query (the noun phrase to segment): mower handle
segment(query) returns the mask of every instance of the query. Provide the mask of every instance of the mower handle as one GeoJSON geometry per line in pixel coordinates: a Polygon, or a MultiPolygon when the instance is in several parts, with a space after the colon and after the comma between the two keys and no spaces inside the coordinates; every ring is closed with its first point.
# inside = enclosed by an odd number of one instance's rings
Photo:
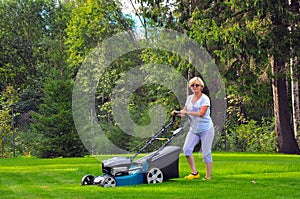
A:
{"type": "Polygon", "coordinates": [[[172,120],[175,121],[175,117],[182,112],[175,110],[173,112],[172,110],[171,117],[172,115],[172,120]]]}
{"type": "MultiPolygon", "coordinates": [[[[175,111],[172,111],[171,115],[173,119],[174,120],[175,120],[175,116],[176,116],[182,113],[180,112],[182,111],[173,110],[175,111]]],[[[189,118],[190,121],[191,117],[186,113],[183,115],[186,116],[189,118]]]]}

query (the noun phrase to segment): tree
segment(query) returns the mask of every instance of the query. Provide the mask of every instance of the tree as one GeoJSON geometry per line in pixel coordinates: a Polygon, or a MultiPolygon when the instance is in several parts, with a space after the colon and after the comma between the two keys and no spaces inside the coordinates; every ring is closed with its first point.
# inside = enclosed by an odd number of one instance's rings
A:
{"type": "MultiPolygon", "coordinates": [[[[53,31],[53,26],[55,19],[53,15],[57,9],[54,1],[50,0],[34,0],[24,1],[20,0],[10,1],[5,0],[0,2],[0,7],[1,17],[0,22],[1,26],[0,39],[0,90],[4,89],[6,86],[10,85],[17,89],[20,99],[16,105],[14,110],[18,115],[17,120],[24,114],[30,114],[31,111],[36,111],[42,95],[42,85],[45,79],[52,71],[53,63],[49,57],[50,56],[54,57],[55,55],[49,46],[50,42],[46,42],[48,38],[52,37],[57,34],[53,31]]],[[[59,43],[59,41],[52,39],[52,45],[54,42],[59,43]]],[[[18,144],[24,143],[21,140],[18,144]]],[[[25,135],[23,139],[28,139],[25,135]]],[[[18,136],[21,135],[19,131],[18,136]]],[[[30,126],[30,124],[25,125],[30,126]]]]}
{"type": "Polygon", "coordinates": [[[63,79],[51,80],[49,79],[45,84],[44,88],[44,92],[43,103],[39,107],[39,113],[34,114],[33,132],[36,136],[35,145],[33,152],[35,154],[39,157],[77,157],[82,156],[88,154],[84,147],[77,133],[73,120],[72,109],[71,110],[72,102],[71,98],[72,94],[72,81],[63,79]]]}
{"type": "MultiPolygon", "coordinates": [[[[273,94],[275,125],[275,132],[277,137],[279,152],[286,153],[300,153],[299,148],[293,135],[290,121],[291,117],[289,107],[289,101],[286,81],[287,75],[287,71],[286,64],[290,55],[290,39],[292,39],[287,28],[289,24],[287,19],[289,19],[291,15],[296,18],[297,14],[291,13],[287,1],[278,1],[274,2],[260,1],[245,1],[231,1],[227,3],[216,3],[212,4],[210,9],[199,11],[195,15],[193,28],[198,41],[205,41],[206,48],[213,48],[213,52],[230,67],[235,65],[247,67],[252,59],[255,63],[253,69],[262,74],[266,71],[267,67],[271,70],[272,86],[273,94]],[[196,30],[200,29],[205,30],[204,33],[196,30]],[[214,50],[214,44],[218,44],[216,48],[214,50]],[[218,10],[219,16],[215,15],[218,10]]],[[[238,70],[243,72],[242,67],[238,70]]]]}
{"type": "MultiPolygon", "coordinates": [[[[95,1],[90,0],[86,1],[78,2],[77,8],[72,10],[71,18],[66,29],[67,37],[65,44],[67,48],[68,58],[68,67],[72,72],[73,77],[76,76],[77,72],[84,60],[94,48],[107,38],[108,38],[117,33],[128,30],[132,27],[132,21],[122,14],[120,5],[118,2],[110,0],[111,1],[97,0],[95,1]]],[[[122,71],[126,70],[117,60],[113,66],[103,73],[99,82],[97,98],[98,102],[104,111],[109,115],[109,104],[111,92],[114,81],[122,71]],[[111,81],[111,84],[107,83],[111,81]]]]}
{"type": "MultiPolygon", "coordinates": [[[[294,134],[296,139],[299,139],[300,135],[300,116],[299,89],[299,81],[297,77],[297,73],[299,73],[296,66],[300,65],[299,64],[297,60],[298,59],[291,59],[290,74],[291,72],[291,89],[292,101],[293,125],[294,134]]],[[[298,75],[299,77],[299,74],[298,75]]]]}
{"type": "MultiPolygon", "coordinates": [[[[294,132],[296,139],[300,139],[300,114],[299,95],[299,78],[300,74],[299,67],[299,53],[294,49],[298,49],[300,44],[299,34],[300,32],[299,26],[296,24],[299,24],[299,17],[292,17],[290,20],[290,25],[289,29],[292,36],[291,43],[291,53],[290,64],[291,86],[292,100],[293,126],[294,132]]],[[[296,16],[300,14],[300,6],[298,1],[296,0],[291,0],[293,1],[288,1],[290,2],[291,12],[295,14],[295,16],[296,16]]]]}
{"type": "MultiPolygon", "coordinates": [[[[294,52],[299,52],[298,48],[299,36],[298,30],[299,24],[299,10],[296,1],[292,1],[294,6],[289,6],[287,0],[277,1],[228,1],[194,0],[172,1],[172,6],[168,5],[169,1],[149,1],[137,1],[149,6],[144,9],[153,11],[151,15],[145,13],[142,17],[149,17],[152,22],[157,25],[167,27],[171,27],[184,32],[188,34],[206,48],[216,60],[231,89],[227,91],[238,91],[238,98],[242,100],[241,105],[248,105],[244,110],[249,110],[245,116],[252,117],[258,116],[257,120],[265,116],[270,116],[271,109],[270,96],[273,94],[275,125],[275,130],[278,142],[279,152],[288,153],[300,153],[299,148],[293,136],[290,120],[291,118],[289,106],[288,89],[287,91],[286,80],[288,73],[286,69],[286,63],[291,55],[290,44],[292,43],[294,52]],[[297,30],[290,33],[287,28],[291,25],[297,30]],[[165,18],[160,17],[161,13],[168,13],[165,18]],[[268,110],[265,114],[260,108],[268,110]],[[256,111],[251,113],[251,109],[256,111]]],[[[294,53],[293,57],[297,57],[300,55],[294,53]]],[[[188,74],[193,70],[188,69],[188,74]]],[[[234,93],[228,93],[230,96],[234,93]]]]}
{"type": "MultiPolygon", "coordinates": [[[[71,154],[70,150],[67,146],[72,145],[72,134],[74,139],[73,149],[82,147],[81,143],[76,136],[74,132],[74,126],[72,118],[70,114],[71,106],[64,105],[70,110],[65,110],[64,119],[59,120],[55,116],[53,121],[45,122],[47,116],[43,109],[39,110],[37,107],[52,106],[56,103],[57,107],[62,107],[61,102],[46,100],[49,96],[46,92],[50,91],[42,88],[46,85],[54,84],[53,89],[69,89],[69,91],[63,91],[70,96],[65,96],[66,103],[70,103],[72,87],[72,76],[67,66],[67,55],[64,42],[66,35],[65,30],[70,17],[71,12],[74,7],[73,3],[56,2],[51,0],[40,0],[36,1],[1,1],[1,13],[3,14],[1,20],[1,45],[0,78],[3,85],[11,84],[20,89],[20,101],[16,106],[18,113],[31,115],[33,111],[37,111],[35,118],[35,134],[39,136],[35,137],[30,136],[33,134],[29,124],[18,134],[19,148],[27,148],[31,152],[33,143],[40,143],[48,141],[47,130],[53,128],[53,123],[59,126],[70,123],[69,127],[65,128],[64,135],[71,135],[68,137],[63,136],[56,142],[61,143],[66,142],[65,151],[65,157],[71,154]],[[65,81],[67,85],[63,86],[58,80],[65,81]],[[41,135],[46,140],[37,140],[41,135]],[[37,132],[40,126],[41,131],[37,132]],[[47,104],[48,101],[52,104],[47,104]]],[[[45,148],[34,152],[41,156],[46,156],[45,148]]],[[[82,155],[85,151],[79,152],[74,149],[74,156],[82,155]]],[[[57,152],[52,153],[58,155],[63,153],[63,151],[57,152]]],[[[53,91],[50,92],[61,92],[61,90],[53,91]]]]}
{"type": "Polygon", "coordinates": [[[267,10],[268,14],[272,14],[270,18],[271,19],[274,30],[271,34],[272,38],[270,42],[271,46],[270,53],[270,59],[273,77],[273,83],[272,81],[273,91],[274,108],[275,120],[275,132],[277,136],[279,152],[286,153],[295,153],[300,154],[299,147],[296,142],[290,121],[291,121],[291,112],[289,108],[289,101],[286,80],[288,72],[286,65],[289,60],[291,52],[289,43],[290,35],[288,28],[290,21],[284,19],[288,19],[292,16],[293,17],[299,16],[299,12],[295,13],[290,12],[290,6],[287,1],[280,1],[273,4],[275,9],[267,10]]]}
{"type": "Polygon", "coordinates": [[[107,1],[101,0],[86,0],[88,1],[78,2],[77,8],[73,9],[72,13],[71,18],[66,29],[67,39],[65,43],[68,49],[68,53],[69,57],[68,60],[69,66],[73,69],[75,76],[78,69],[81,65],[86,56],[105,39],[119,32],[127,30],[132,27],[132,21],[128,18],[122,14],[121,10],[120,3],[116,2],[112,0],[107,1]]]}
{"type": "Polygon", "coordinates": [[[1,28],[0,39],[0,75],[1,83],[4,87],[8,85],[12,85],[16,88],[25,88],[29,85],[33,88],[36,82],[44,77],[43,72],[43,64],[47,50],[44,48],[42,40],[47,34],[49,32],[47,28],[47,21],[50,19],[48,14],[55,5],[50,1],[42,0],[32,1],[34,0],[27,1],[17,0],[15,1],[0,1],[0,8],[1,15],[0,24],[1,28]]]}
{"type": "MultiPolygon", "coordinates": [[[[98,0],[95,1],[89,0],[87,1],[77,2],[77,7],[72,11],[71,18],[66,29],[67,37],[65,44],[68,50],[68,65],[74,78],[77,74],[85,59],[89,60],[89,55],[100,46],[102,42],[118,33],[131,29],[133,24],[132,20],[123,15],[121,9],[121,5],[118,1],[108,0],[110,1],[98,0]]],[[[98,71],[92,72],[86,69],[87,75],[83,79],[82,85],[88,85],[91,80],[88,76],[95,73],[99,75],[95,98],[96,100],[96,111],[91,106],[89,112],[92,116],[97,115],[98,119],[109,124],[114,126],[108,129],[115,129],[115,124],[111,115],[111,101],[112,91],[120,75],[135,63],[140,61],[135,55],[125,55],[117,60],[113,60],[110,66],[100,73],[98,71]]],[[[82,139],[92,141],[88,145],[91,153],[101,153],[101,151],[97,151],[95,147],[103,144],[98,144],[103,140],[96,140],[94,136],[88,136],[82,139]]],[[[90,127],[94,125],[92,118],[89,124],[83,124],[87,132],[94,133],[93,129],[90,127]]],[[[112,137],[115,136],[115,140],[120,140],[119,135],[121,134],[112,134],[112,137]]],[[[88,91],[81,91],[86,92],[86,96],[90,95],[88,91]]],[[[112,47],[108,46],[108,52],[112,47]]]]}

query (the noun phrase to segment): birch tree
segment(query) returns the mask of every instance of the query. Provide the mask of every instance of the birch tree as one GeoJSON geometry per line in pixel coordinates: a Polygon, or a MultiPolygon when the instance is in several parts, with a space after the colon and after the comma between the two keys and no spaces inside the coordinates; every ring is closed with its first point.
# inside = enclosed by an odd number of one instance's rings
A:
{"type": "Polygon", "coordinates": [[[295,0],[290,0],[289,3],[292,12],[296,14],[297,17],[291,18],[290,23],[290,28],[289,26],[290,34],[294,37],[291,41],[291,51],[290,66],[291,86],[292,108],[293,128],[294,134],[296,139],[299,139],[300,127],[300,117],[299,96],[299,81],[300,75],[299,66],[300,68],[299,61],[299,41],[300,31],[299,26],[299,22],[300,8],[299,1],[295,0]]]}

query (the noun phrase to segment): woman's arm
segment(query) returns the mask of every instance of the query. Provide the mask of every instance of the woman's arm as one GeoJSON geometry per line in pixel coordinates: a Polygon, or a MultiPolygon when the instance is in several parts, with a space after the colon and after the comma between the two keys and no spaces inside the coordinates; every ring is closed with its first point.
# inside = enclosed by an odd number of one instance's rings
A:
{"type": "Polygon", "coordinates": [[[188,112],[186,108],[186,105],[182,111],[181,109],[181,114],[179,115],[184,115],[186,114],[194,116],[203,117],[205,115],[208,108],[208,106],[202,106],[200,110],[196,112],[188,112]]]}
{"type": "Polygon", "coordinates": [[[175,111],[177,110],[172,111],[171,116],[181,116],[179,117],[185,116],[184,112],[185,113],[187,109],[186,105],[182,110],[178,111],[175,111]]]}

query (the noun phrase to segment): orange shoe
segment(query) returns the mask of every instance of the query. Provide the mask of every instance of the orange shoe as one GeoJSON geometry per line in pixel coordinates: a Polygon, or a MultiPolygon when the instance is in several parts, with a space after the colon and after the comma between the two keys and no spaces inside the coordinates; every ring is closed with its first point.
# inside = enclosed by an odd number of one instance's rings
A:
{"type": "Polygon", "coordinates": [[[200,174],[199,173],[195,174],[191,174],[193,173],[189,174],[189,175],[184,177],[184,179],[186,179],[191,180],[200,178],[200,174]]]}

